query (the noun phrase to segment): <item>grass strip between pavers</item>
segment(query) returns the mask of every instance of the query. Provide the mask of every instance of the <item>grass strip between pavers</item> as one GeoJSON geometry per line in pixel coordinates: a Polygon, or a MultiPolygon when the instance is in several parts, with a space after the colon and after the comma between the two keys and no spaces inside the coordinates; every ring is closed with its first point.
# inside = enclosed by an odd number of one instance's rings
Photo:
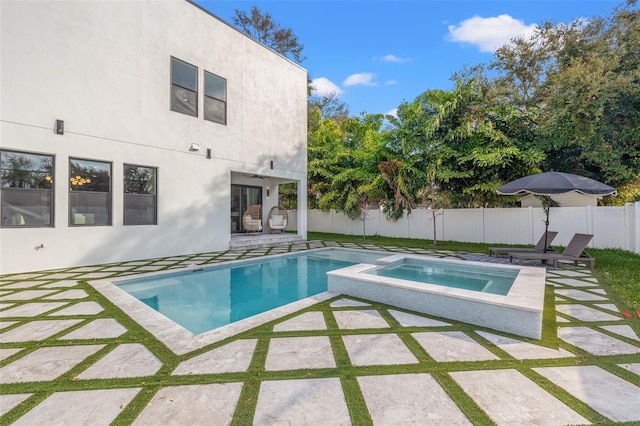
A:
{"type": "MultiPolygon", "coordinates": [[[[623,368],[619,364],[638,362],[638,355],[595,356],[557,338],[556,315],[570,319],[568,326],[579,325],[589,327],[636,346],[638,342],[597,327],[608,323],[582,323],[570,317],[556,313],[554,287],[550,285],[545,286],[545,303],[542,340],[533,342],[529,339],[517,339],[549,347],[567,349],[577,356],[568,358],[517,360],[477,334],[475,330],[486,330],[498,335],[513,336],[484,328],[445,319],[452,326],[442,327],[403,327],[389,314],[388,309],[411,312],[391,306],[367,301],[371,306],[360,308],[355,307],[331,308],[330,303],[344,296],[319,303],[222,341],[183,355],[177,355],[98,292],[84,280],[72,289],[82,288],[90,297],[79,300],[62,300],[68,304],[31,318],[2,318],[6,321],[16,320],[20,322],[0,330],[6,332],[27,322],[45,319],[82,319],[79,323],[41,341],[0,344],[1,348],[23,348],[0,362],[2,367],[42,347],[99,344],[106,345],[52,381],[1,384],[1,394],[32,393],[30,397],[0,418],[1,424],[10,424],[54,393],[62,391],[140,387],[140,391],[115,419],[114,424],[131,424],[161,387],[197,384],[242,382],[243,386],[233,419],[233,425],[248,425],[253,421],[261,383],[266,380],[336,377],[340,379],[353,425],[371,425],[372,420],[357,379],[359,376],[416,373],[430,373],[473,424],[490,425],[494,423],[451,377],[450,372],[514,368],[594,424],[624,424],[613,422],[533,370],[538,367],[595,365],[639,387],[640,377],[623,368]],[[271,337],[329,336],[337,368],[308,370],[265,371],[266,357],[271,337]],[[141,343],[163,363],[160,370],[151,376],[116,379],[77,380],[76,376],[122,343],[141,343]],[[341,336],[371,333],[395,333],[418,359],[418,364],[394,365],[353,366],[341,336]],[[236,340],[248,338],[258,339],[248,372],[172,376],[171,372],[183,361],[236,340]],[[501,359],[493,361],[471,362],[436,362],[412,336],[413,332],[436,331],[462,331],[501,359]],[[99,318],[114,318],[129,331],[118,338],[62,341],[58,338],[99,318]],[[390,328],[355,330],[339,329],[334,316],[334,310],[376,309],[389,324],[390,328]],[[311,311],[322,311],[328,330],[273,332],[273,325],[311,311]],[[86,300],[97,301],[105,310],[95,315],[72,315],[51,318],[52,313],[86,300]]],[[[65,281],[101,270],[122,267],[121,271],[109,271],[109,277],[129,275],[140,266],[153,265],[154,259],[139,265],[125,262],[81,268],[84,272],[73,272],[75,268],[59,269],[56,274],[69,273],[65,281]]],[[[47,273],[43,272],[26,279],[13,279],[9,276],[0,277],[3,283],[31,281],[42,283],[32,287],[12,291],[33,290],[57,280],[47,280],[47,273]]],[[[162,258],[167,262],[160,270],[172,269],[200,255],[162,258]]],[[[34,300],[17,301],[2,310],[37,301],[70,288],[61,288],[55,292],[34,300]]],[[[606,294],[615,305],[624,306],[620,297],[610,287],[606,294]]],[[[208,254],[203,264],[216,262],[229,251],[208,254]]],[[[248,250],[237,254],[236,258],[254,258],[270,253],[270,249],[260,255],[248,250]]],[[[437,246],[443,256],[451,254],[443,247],[437,246]]],[[[640,325],[629,321],[632,328],[638,332],[640,325]]],[[[376,250],[388,248],[375,243],[376,250]]],[[[403,251],[402,247],[394,246],[393,251],[403,251]]],[[[588,302],[571,302],[589,306],[588,302]]],[[[307,242],[306,249],[313,246],[307,242]]],[[[326,247],[335,245],[322,243],[326,247]]]]}

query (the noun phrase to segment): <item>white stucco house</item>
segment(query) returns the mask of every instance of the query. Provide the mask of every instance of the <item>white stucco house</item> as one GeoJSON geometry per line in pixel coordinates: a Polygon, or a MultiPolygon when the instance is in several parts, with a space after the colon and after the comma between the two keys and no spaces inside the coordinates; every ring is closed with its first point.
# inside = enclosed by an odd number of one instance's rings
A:
{"type": "Polygon", "coordinates": [[[142,1],[43,1],[0,1],[0,274],[212,251],[227,250],[234,235],[244,231],[240,216],[251,204],[260,204],[265,217],[278,200],[278,186],[283,183],[298,183],[297,237],[306,239],[306,124],[307,70],[249,38],[192,2],[184,0],[142,1]]]}

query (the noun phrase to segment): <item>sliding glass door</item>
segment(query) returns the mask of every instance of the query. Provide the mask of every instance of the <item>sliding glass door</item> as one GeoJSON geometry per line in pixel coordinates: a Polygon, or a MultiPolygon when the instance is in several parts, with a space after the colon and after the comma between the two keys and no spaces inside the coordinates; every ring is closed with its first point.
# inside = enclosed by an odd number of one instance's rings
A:
{"type": "Polygon", "coordinates": [[[247,209],[249,207],[256,204],[261,205],[262,203],[262,188],[254,186],[231,184],[231,233],[241,233],[246,232],[243,228],[242,219],[242,215],[247,209]]]}

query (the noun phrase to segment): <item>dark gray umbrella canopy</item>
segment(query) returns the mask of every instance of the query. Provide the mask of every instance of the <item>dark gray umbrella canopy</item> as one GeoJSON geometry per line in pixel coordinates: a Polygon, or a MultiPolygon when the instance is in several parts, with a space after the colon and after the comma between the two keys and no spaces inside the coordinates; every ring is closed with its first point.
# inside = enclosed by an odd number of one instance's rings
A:
{"type": "MultiPolygon", "coordinates": [[[[531,194],[544,196],[548,200],[552,194],[562,194],[572,192],[582,193],[581,194],[598,196],[613,195],[617,193],[616,189],[600,182],[586,177],[572,174],[551,171],[524,177],[506,184],[497,189],[496,192],[501,195],[522,195],[531,194]]],[[[545,245],[544,252],[547,252],[547,233],[549,225],[549,208],[546,208],[545,233],[545,245]]]]}
{"type": "Polygon", "coordinates": [[[527,194],[542,195],[560,194],[571,192],[576,192],[588,195],[602,196],[616,194],[616,189],[595,180],[585,177],[577,175],[552,171],[528,176],[516,180],[506,184],[496,190],[499,195],[523,195],[527,194]]]}

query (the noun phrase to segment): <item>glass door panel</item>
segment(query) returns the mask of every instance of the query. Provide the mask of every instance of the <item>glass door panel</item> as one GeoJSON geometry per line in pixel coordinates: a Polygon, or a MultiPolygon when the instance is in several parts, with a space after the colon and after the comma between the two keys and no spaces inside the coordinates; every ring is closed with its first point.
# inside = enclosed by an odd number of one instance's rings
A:
{"type": "Polygon", "coordinates": [[[251,206],[257,204],[261,205],[262,201],[262,188],[253,186],[231,184],[231,233],[240,233],[247,232],[243,229],[242,220],[242,214],[251,206]]]}

